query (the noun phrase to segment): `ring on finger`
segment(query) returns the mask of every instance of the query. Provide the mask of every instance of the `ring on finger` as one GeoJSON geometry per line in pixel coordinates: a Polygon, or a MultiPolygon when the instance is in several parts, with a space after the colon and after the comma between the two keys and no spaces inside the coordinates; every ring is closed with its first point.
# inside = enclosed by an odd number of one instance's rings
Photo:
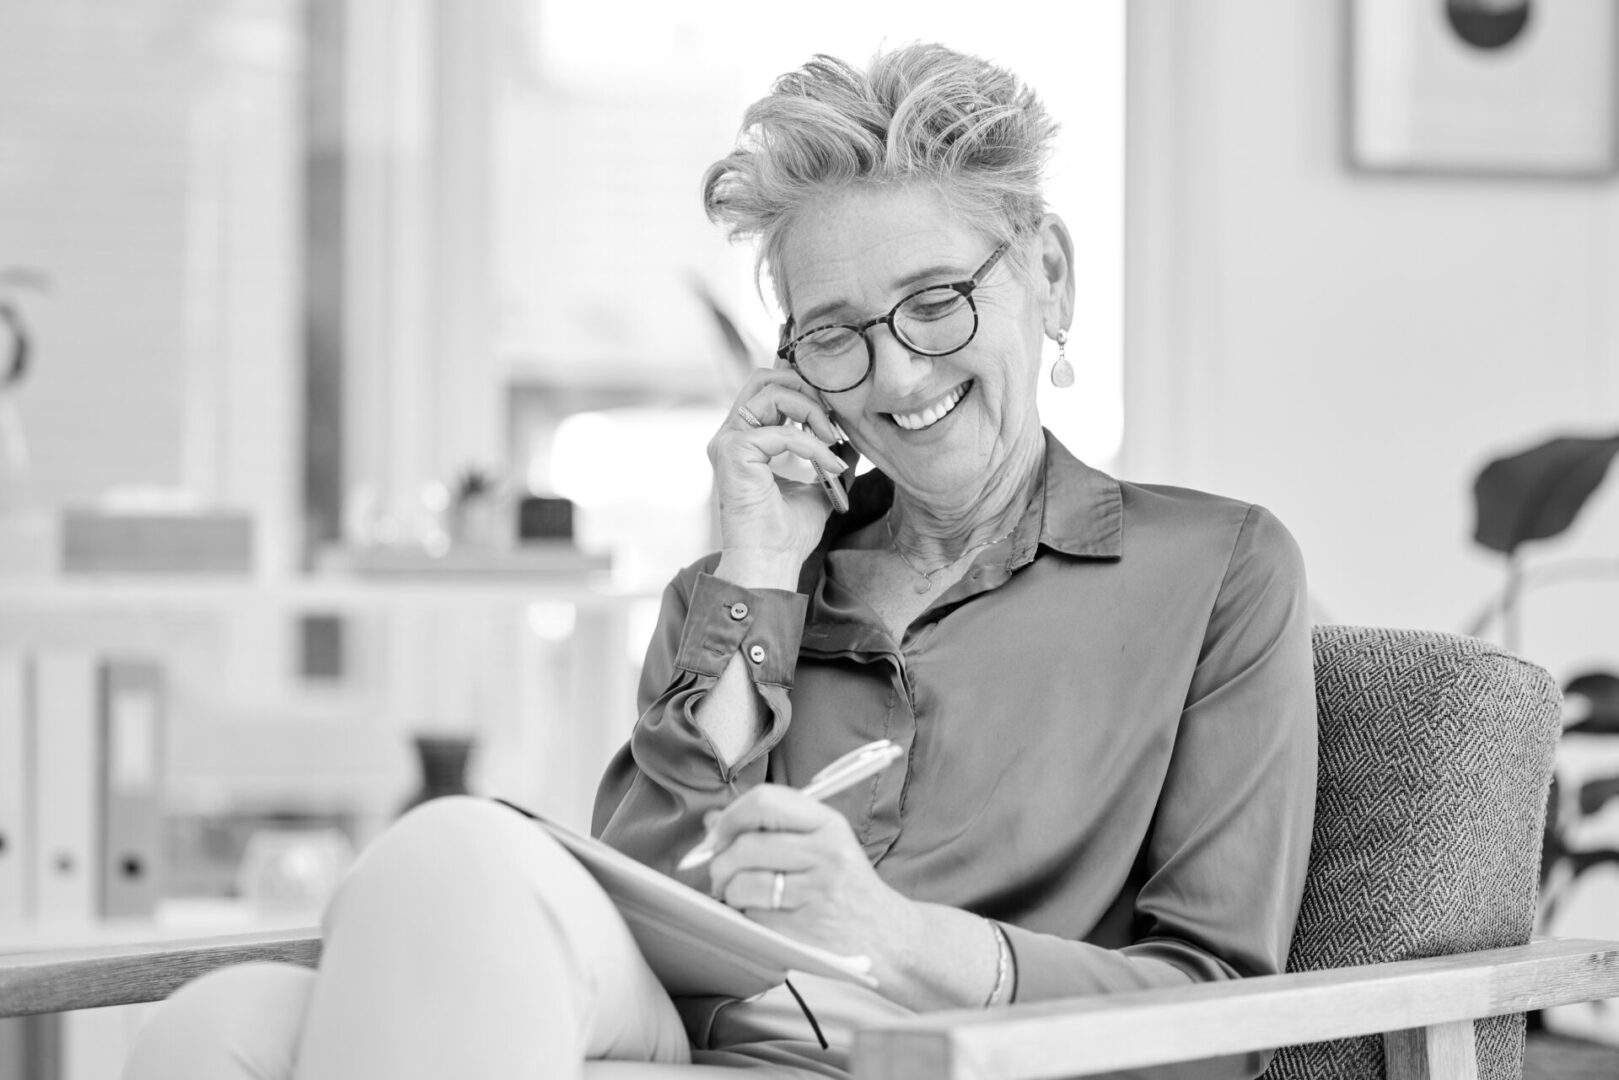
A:
{"type": "Polygon", "coordinates": [[[759,428],[765,425],[746,405],[739,405],[736,409],[736,413],[741,420],[751,428],[759,428]]]}
{"type": "Polygon", "coordinates": [[[769,907],[773,910],[779,910],[782,906],[786,884],[785,873],[777,870],[773,876],[773,881],[769,907]]]}

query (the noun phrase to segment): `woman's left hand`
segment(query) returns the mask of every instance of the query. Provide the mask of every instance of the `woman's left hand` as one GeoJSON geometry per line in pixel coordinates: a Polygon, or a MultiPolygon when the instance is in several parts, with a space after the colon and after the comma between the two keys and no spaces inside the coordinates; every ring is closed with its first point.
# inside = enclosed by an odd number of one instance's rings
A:
{"type": "Polygon", "coordinates": [[[918,921],[913,903],[881,880],[842,814],[790,787],[766,783],[752,788],[712,818],[710,824],[721,849],[710,865],[713,894],[750,918],[797,940],[843,955],[868,957],[881,983],[903,956],[918,921]]]}

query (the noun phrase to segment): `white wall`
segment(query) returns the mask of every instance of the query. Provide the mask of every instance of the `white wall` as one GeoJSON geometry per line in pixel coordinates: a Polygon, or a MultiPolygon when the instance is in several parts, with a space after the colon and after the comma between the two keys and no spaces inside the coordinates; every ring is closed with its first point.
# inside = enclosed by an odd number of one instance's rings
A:
{"type": "MultiPolygon", "coordinates": [[[[1501,581],[1501,560],[1472,543],[1471,479],[1485,461],[1565,431],[1610,434],[1619,426],[1619,178],[1588,182],[1402,177],[1350,172],[1344,161],[1346,4],[1287,0],[1133,0],[1130,10],[1125,438],[1121,472],[1128,477],[1211,489],[1265,503],[1289,525],[1304,549],[1319,614],[1329,621],[1462,630],[1501,581]]],[[[1585,669],[1619,670],[1619,575],[1545,587],[1526,594],[1520,648],[1563,680],[1585,669]]],[[[1530,572],[1571,557],[1601,555],[1619,570],[1619,475],[1613,475],[1568,535],[1527,548],[1530,572]]],[[[1619,936],[1619,874],[1604,870],[1584,877],[1548,930],[1568,936],[1619,936]]],[[[1564,788],[1619,770],[1616,740],[1569,738],[1558,755],[1564,788]]],[[[1559,1029],[1619,1041],[1619,1025],[1598,1010],[1570,1006],[1550,1021],[1559,1029]]],[[[1580,826],[1574,843],[1593,848],[1619,843],[1619,802],[1580,826]]]]}
{"type": "MultiPolygon", "coordinates": [[[[1489,458],[1563,430],[1613,431],[1619,418],[1619,183],[1403,177],[1351,172],[1344,163],[1346,5],[1282,0],[1136,0],[1131,6],[1126,475],[1208,488],[1266,503],[1292,528],[1305,549],[1317,603],[1336,621],[1460,629],[1499,580],[1499,561],[1470,542],[1472,475],[1489,458]]],[[[1619,585],[1574,589],[1558,616],[1544,614],[1548,597],[1531,596],[1523,648],[1556,668],[1585,654],[1619,668],[1619,636],[1593,642],[1602,622],[1619,625],[1619,585]]],[[[1567,540],[1544,545],[1536,559],[1578,547],[1615,552],[1618,476],[1567,540]]]]}

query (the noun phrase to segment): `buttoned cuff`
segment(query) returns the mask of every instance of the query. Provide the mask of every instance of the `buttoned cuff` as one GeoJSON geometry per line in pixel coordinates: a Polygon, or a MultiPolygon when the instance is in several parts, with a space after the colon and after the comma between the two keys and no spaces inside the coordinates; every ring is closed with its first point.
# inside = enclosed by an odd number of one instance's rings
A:
{"type": "Polygon", "coordinates": [[[796,591],[746,588],[706,573],[699,573],[690,599],[675,664],[681,669],[718,679],[734,654],[740,652],[755,683],[791,688],[807,609],[808,597],[796,591]]]}

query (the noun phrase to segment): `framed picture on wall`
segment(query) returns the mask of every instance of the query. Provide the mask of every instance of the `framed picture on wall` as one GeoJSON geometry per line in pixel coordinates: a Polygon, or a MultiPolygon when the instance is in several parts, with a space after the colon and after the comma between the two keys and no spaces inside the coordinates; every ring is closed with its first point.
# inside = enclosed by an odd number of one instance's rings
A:
{"type": "Polygon", "coordinates": [[[1578,178],[1604,176],[1619,168],[1619,0],[1349,0],[1349,96],[1348,153],[1352,167],[1380,171],[1578,178]]]}

